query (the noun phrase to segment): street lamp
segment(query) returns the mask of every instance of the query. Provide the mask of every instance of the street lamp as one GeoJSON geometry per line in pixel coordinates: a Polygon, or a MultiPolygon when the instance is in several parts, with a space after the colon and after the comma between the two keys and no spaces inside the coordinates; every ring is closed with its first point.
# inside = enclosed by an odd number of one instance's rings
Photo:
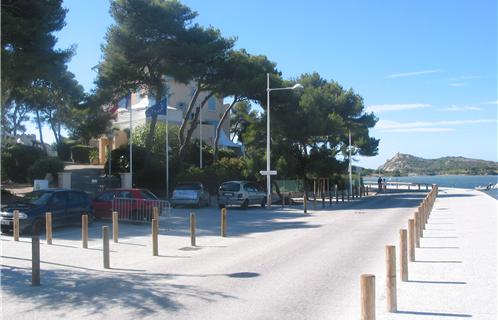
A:
{"type": "Polygon", "coordinates": [[[267,150],[266,154],[267,162],[266,171],[265,173],[267,177],[267,208],[270,209],[271,207],[271,181],[270,160],[270,91],[290,90],[294,90],[304,88],[302,85],[298,83],[291,87],[277,88],[270,88],[270,75],[271,74],[267,73],[267,150]]]}

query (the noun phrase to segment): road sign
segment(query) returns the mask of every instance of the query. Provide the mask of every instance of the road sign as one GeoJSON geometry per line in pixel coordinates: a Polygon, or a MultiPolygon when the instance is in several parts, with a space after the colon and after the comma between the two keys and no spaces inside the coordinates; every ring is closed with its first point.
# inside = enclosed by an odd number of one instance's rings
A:
{"type": "Polygon", "coordinates": [[[259,172],[261,173],[259,174],[264,175],[277,175],[277,171],[275,170],[271,170],[267,171],[263,170],[259,172]]]}

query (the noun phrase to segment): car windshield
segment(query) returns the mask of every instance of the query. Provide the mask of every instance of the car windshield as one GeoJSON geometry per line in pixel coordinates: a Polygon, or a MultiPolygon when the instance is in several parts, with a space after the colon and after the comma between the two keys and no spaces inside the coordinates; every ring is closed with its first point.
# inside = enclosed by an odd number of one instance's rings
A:
{"type": "Polygon", "coordinates": [[[201,189],[200,185],[194,184],[181,184],[183,185],[178,185],[176,188],[176,190],[199,190],[201,189]]]}
{"type": "Polygon", "coordinates": [[[52,193],[53,192],[35,191],[25,195],[23,201],[24,202],[30,203],[36,205],[43,205],[47,204],[48,201],[52,193]]]}
{"type": "Polygon", "coordinates": [[[239,191],[240,189],[240,184],[236,183],[225,183],[220,186],[220,191],[239,191]]]}

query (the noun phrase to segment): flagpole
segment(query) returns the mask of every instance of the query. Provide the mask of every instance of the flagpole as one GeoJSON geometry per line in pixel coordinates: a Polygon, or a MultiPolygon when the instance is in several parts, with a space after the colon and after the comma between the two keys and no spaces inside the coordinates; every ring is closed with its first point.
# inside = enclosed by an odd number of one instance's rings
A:
{"type": "Polygon", "coordinates": [[[166,102],[166,199],[169,200],[169,120],[168,105],[166,102]]]}
{"type": "Polygon", "coordinates": [[[126,102],[129,103],[130,117],[129,122],[130,120],[129,137],[129,142],[130,164],[129,166],[130,172],[131,187],[133,187],[133,162],[132,149],[133,151],[132,144],[132,113],[131,94],[129,98],[131,100],[126,102]]]}
{"type": "Polygon", "coordinates": [[[202,169],[203,166],[202,159],[203,161],[202,156],[202,105],[199,109],[199,120],[200,118],[199,125],[199,129],[200,147],[200,168],[202,169]]]}

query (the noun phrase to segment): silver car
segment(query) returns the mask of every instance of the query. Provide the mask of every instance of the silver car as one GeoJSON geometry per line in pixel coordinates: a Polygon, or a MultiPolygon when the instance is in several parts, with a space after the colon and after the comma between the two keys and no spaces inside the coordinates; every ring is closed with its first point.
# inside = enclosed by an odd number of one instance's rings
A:
{"type": "Polygon", "coordinates": [[[218,196],[218,202],[220,209],[228,205],[236,205],[241,207],[245,209],[250,205],[260,205],[261,207],[265,207],[266,201],[266,194],[264,190],[254,182],[244,181],[229,181],[224,183],[219,187],[218,196]]]}
{"type": "Polygon", "coordinates": [[[205,206],[209,206],[210,202],[210,196],[208,190],[204,187],[202,183],[196,182],[182,182],[177,185],[174,190],[171,198],[170,202],[173,207],[180,205],[186,205],[200,207],[205,206]]]}

